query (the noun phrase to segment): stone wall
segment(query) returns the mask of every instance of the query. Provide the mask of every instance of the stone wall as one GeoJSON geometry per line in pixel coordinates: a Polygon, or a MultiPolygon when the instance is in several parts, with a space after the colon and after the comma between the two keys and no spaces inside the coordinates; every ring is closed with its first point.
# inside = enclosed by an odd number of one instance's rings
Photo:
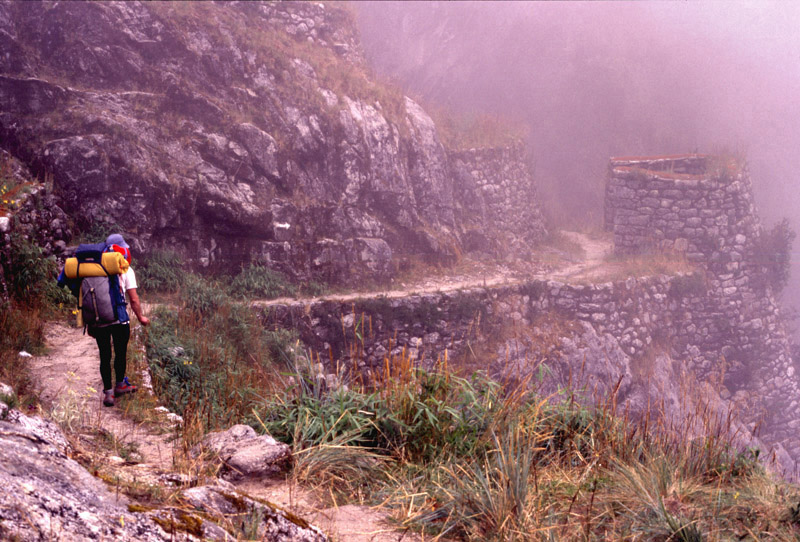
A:
{"type": "MultiPolygon", "coordinates": [[[[539,383],[548,391],[590,385],[603,401],[616,386],[630,411],[642,414],[654,405],[679,424],[685,415],[707,399],[707,378],[697,370],[702,367],[704,340],[721,342],[719,331],[705,321],[719,299],[707,297],[700,274],[632,278],[599,284],[571,284],[540,279],[523,284],[414,295],[394,298],[382,297],[348,301],[328,300],[261,305],[256,308],[268,328],[295,329],[304,344],[329,372],[344,367],[368,377],[381,374],[385,367],[407,361],[429,368],[446,358],[450,364],[466,363],[475,368],[487,369],[494,377],[507,378],[511,372],[530,375],[544,362],[549,376],[539,383]],[[686,388],[706,389],[695,402],[682,397],[686,388]],[[677,351],[680,347],[692,354],[686,357],[677,351]],[[579,373],[587,378],[579,382],[579,373]]],[[[773,449],[780,458],[779,470],[793,474],[798,450],[794,429],[798,426],[793,395],[783,396],[788,386],[794,386],[793,370],[783,374],[773,367],[782,367],[779,356],[762,370],[760,379],[744,389],[738,380],[727,379],[724,385],[711,388],[724,419],[729,408],[742,418],[734,425],[748,432],[761,428],[748,438],[762,437],[765,449],[773,449]],[[776,411],[787,417],[777,420],[776,411]]],[[[756,349],[766,353],[765,344],[780,345],[767,334],[742,328],[739,332],[756,349]]],[[[702,418],[695,410],[693,425],[702,418]]],[[[721,363],[710,368],[721,371],[721,363]]]]}
{"type": "Polygon", "coordinates": [[[543,237],[546,231],[534,180],[526,161],[524,147],[522,143],[502,148],[473,149],[449,153],[454,179],[454,188],[456,204],[463,230],[463,242],[465,250],[493,250],[497,255],[505,256],[515,253],[521,248],[528,248],[543,237]]]}
{"type": "Polygon", "coordinates": [[[245,3],[238,9],[252,9],[270,24],[292,36],[328,47],[351,63],[366,64],[360,40],[353,20],[354,14],[345,6],[337,6],[327,5],[321,2],[284,1],[251,4],[245,3]]]}
{"type": "Polygon", "coordinates": [[[794,432],[800,425],[800,404],[797,399],[800,387],[777,303],[769,285],[761,276],[762,268],[748,256],[754,252],[761,233],[761,225],[754,205],[750,178],[746,167],[732,159],[702,155],[611,159],[606,190],[606,227],[613,232],[616,252],[620,254],[640,254],[662,250],[685,258],[700,270],[694,278],[673,283],[676,294],[670,305],[672,324],[672,345],[676,354],[690,362],[693,369],[702,377],[714,372],[725,372],[725,383],[732,394],[751,394],[761,398],[760,407],[773,414],[764,427],[793,454],[800,452],[800,441],[794,432]]]}
{"type": "Polygon", "coordinates": [[[403,355],[428,367],[444,357],[446,350],[450,359],[457,358],[481,344],[504,341],[508,335],[525,329],[539,318],[555,317],[588,322],[601,334],[612,333],[628,356],[641,354],[653,340],[671,329],[668,307],[671,280],[665,275],[592,285],[577,285],[554,281],[539,280],[517,285],[467,289],[450,292],[430,293],[396,298],[380,297],[351,301],[323,300],[310,303],[268,304],[258,307],[262,318],[269,327],[295,329],[303,343],[326,360],[346,366],[358,365],[362,369],[381,369],[386,359],[403,355]]]}

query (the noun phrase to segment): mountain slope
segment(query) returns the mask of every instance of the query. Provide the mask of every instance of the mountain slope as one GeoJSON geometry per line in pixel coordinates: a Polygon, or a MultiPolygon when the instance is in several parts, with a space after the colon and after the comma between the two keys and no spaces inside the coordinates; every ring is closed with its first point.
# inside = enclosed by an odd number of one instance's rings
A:
{"type": "MultiPolygon", "coordinates": [[[[417,254],[439,261],[454,259],[462,248],[462,200],[491,199],[493,194],[479,190],[455,191],[453,161],[440,141],[434,123],[421,107],[395,89],[374,83],[364,65],[351,14],[339,5],[291,2],[224,4],[201,3],[111,3],[79,2],[40,4],[0,2],[0,44],[6,53],[0,61],[0,132],[4,147],[42,176],[51,175],[64,208],[84,231],[98,221],[129,231],[138,250],[170,246],[200,266],[225,265],[257,259],[302,278],[314,277],[335,282],[390,276],[398,255],[417,254]]],[[[540,216],[513,234],[529,243],[542,235],[540,216]]],[[[532,187],[531,175],[525,171],[520,182],[532,187]]],[[[533,200],[518,203],[537,209],[533,200]]]]}

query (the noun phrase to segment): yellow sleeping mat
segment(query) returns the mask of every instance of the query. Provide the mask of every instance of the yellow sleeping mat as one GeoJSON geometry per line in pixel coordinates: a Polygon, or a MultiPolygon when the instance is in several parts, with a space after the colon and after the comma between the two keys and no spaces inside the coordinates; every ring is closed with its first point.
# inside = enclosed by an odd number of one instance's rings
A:
{"type": "Polygon", "coordinates": [[[128,270],[129,264],[122,254],[117,252],[108,252],[102,254],[102,265],[95,263],[81,263],[79,267],[77,258],[73,257],[66,260],[65,265],[65,273],[66,277],[71,279],[78,278],[105,276],[115,274],[123,274],[128,270]]]}

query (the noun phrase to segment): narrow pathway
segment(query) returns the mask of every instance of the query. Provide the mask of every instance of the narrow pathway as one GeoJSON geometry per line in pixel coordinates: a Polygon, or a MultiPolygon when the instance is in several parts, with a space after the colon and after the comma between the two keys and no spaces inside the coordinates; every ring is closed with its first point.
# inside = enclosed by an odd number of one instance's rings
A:
{"type": "Polygon", "coordinates": [[[613,243],[609,240],[593,238],[581,232],[564,231],[563,234],[582,248],[583,256],[580,261],[552,270],[521,273],[501,264],[486,272],[468,273],[458,276],[427,278],[418,283],[406,285],[398,289],[326,295],[308,298],[293,298],[285,297],[268,300],[257,300],[252,303],[256,306],[266,306],[288,304],[299,302],[309,304],[321,301],[331,301],[344,302],[373,297],[400,298],[415,294],[450,292],[463,289],[506,285],[518,283],[533,279],[568,281],[589,278],[594,271],[602,267],[605,259],[613,250],[613,243]]]}
{"type": "Polygon", "coordinates": [[[137,375],[128,374],[131,381],[139,386],[139,391],[131,397],[119,399],[116,407],[109,408],[102,405],[102,382],[99,370],[99,356],[95,339],[82,334],[82,330],[59,323],[49,322],[46,329],[47,355],[31,357],[31,370],[40,393],[40,397],[45,406],[55,411],[57,417],[71,419],[79,431],[95,429],[106,431],[111,434],[121,443],[132,445],[141,457],[142,463],[158,470],[167,470],[172,466],[173,448],[169,432],[134,421],[121,413],[126,401],[136,401],[136,394],[148,392],[142,389],[140,380],[137,375]]]}
{"type": "Polygon", "coordinates": [[[581,261],[561,269],[556,270],[543,278],[566,281],[582,278],[590,278],[594,271],[598,270],[604,263],[607,256],[613,252],[613,242],[609,240],[593,238],[581,232],[563,231],[563,235],[569,239],[580,245],[583,250],[584,255],[581,261]]]}
{"type": "MultiPolygon", "coordinates": [[[[99,358],[95,341],[80,330],[61,323],[49,322],[46,328],[47,355],[31,357],[31,372],[37,384],[41,401],[58,418],[70,417],[73,431],[96,439],[96,434],[101,430],[113,435],[118,442],[131,445],[141,457],[141,461],[134,465],[120,464],[116,471],[130,480],[145,482],[150,485],[163,484],[173,470],[173,446],[170,432],[163,433],[150,424],[137,423],[124,414],[125,402],[137,401],[139,395],[148,392],[141,387],[132,397],[120,399],[115,407],[103,407],[101,396],[102,383],[99,372],[99,358]]],[[[416,542],[422,539],[415,533],[395,530],[393,526],[387,523],[385,513],[365,506],[351,505],[324,509],[309,490],[288,481],[261,480],[240,482],[236,488],[256,497],[264,498],[308,520],[340,542],[416,542]]],[[[107,454],[99,445],[94,451],[99,457],[107,454]]],[[[139,375],[129,375],[136,384],[142,384],[139,375]]],[[[100,457],[100,461],[108,461],[107,457],[100,457]]]]}

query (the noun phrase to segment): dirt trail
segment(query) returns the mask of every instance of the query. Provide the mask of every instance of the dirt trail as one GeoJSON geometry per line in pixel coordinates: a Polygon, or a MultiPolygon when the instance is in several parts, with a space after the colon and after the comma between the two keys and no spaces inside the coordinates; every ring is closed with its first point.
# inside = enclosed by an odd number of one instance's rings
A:
{"type": "MultiPolygon", "coordinates": [[[[115,407],[103,407],[101,398],[102,382],[99,372],[99,358],[95,341],[80,330],[60,323],[49,322],[46,329],[46,342],[49,354],[31,358],[31,371],[39,390],[41,402],[57,417],[71,416],[75,427],[82,433],[105,431],[113,435],[118,442],[132,445],[142,459],[137,465],[121,464],[117,467],[127,478],[156,483],[162,474],[167,474],[172,470],[173,446],[170,433],[162,434],[154,426],[137,423],[124,415],[125,401],[136,401],[139,395],[147,392],[141,385],[140,375],[128,375],[140,388],[135,395],[118,399],[115,407]]],[[[265,480],[239,483],[238,488],[251,495],[267,499],[320,527],[335,540],[346,542],[414,542],[421,539],[415,533],[397,531],[385,522],[386,514],[365,506],[350,505],[331,508],[322,507],[310,491],[289,482],[265,480]]]]}
{"type": "MultiPolygon", "coordinates": [[[[145,424],[139,424],[123,415],[124,401],[136,400],[135,396],[117,399],[117,406],[110,408],[102,406],[102,381],[100,376],[98,348],[94,339],[82,334],[81,330],[59,323],[50,322],[46,329],[46,342],[49,354],[33,357],[31,368],[41,399],[46,406],[61,412],[59,416],[75,416],[84,428],[95,428],[105,430],[122,443],[135,445],[144,465],[160,470],[167,470],[172,466],[173,445],[169,441],[170,434],[161,434],[145,424]]],[[[141,386],[140,377],[131,374],[129,365],[129,379],[140,387],[138,393],[147,393],[141,386]]]]}
{"type": "Polygon", "coordinates": [[[613,250],[613,243],[609,240],[593,238],[583,233],[577,232],[566,231],[562,232],[564,236],[581,246],[584,255],[581,261],[550,273],[546,278],[565,281],[591,278],[599,268],[603,266],[605,259],[613,250]]]}
{"type": "Polygon", "coordinates": [[[321,301],[335,301],[342,302],[371,297],[399,298],[414,294],[449,292],[464,289],[512,284],[533,279],[548,279],[566,281],[590,278],[595,270],[602,266],[605,258],[613,250],[613,243],[608,240],[594,238],[579,232],[564,231],[563,235],[581,247],[583,254],[579,261],[562,262],[554,269],[520,271],[505,265],[495,265],[490,270],[486,268],[453,276],[428,277],[418,282],[410,284],[403,284],[401,288],[395,289],[327,295],[308,298],[291,298],[285,297],[268,300],[260,300],[252,303],[257,306],[267,306],[300,302],[308,304],[321,301]]]}

